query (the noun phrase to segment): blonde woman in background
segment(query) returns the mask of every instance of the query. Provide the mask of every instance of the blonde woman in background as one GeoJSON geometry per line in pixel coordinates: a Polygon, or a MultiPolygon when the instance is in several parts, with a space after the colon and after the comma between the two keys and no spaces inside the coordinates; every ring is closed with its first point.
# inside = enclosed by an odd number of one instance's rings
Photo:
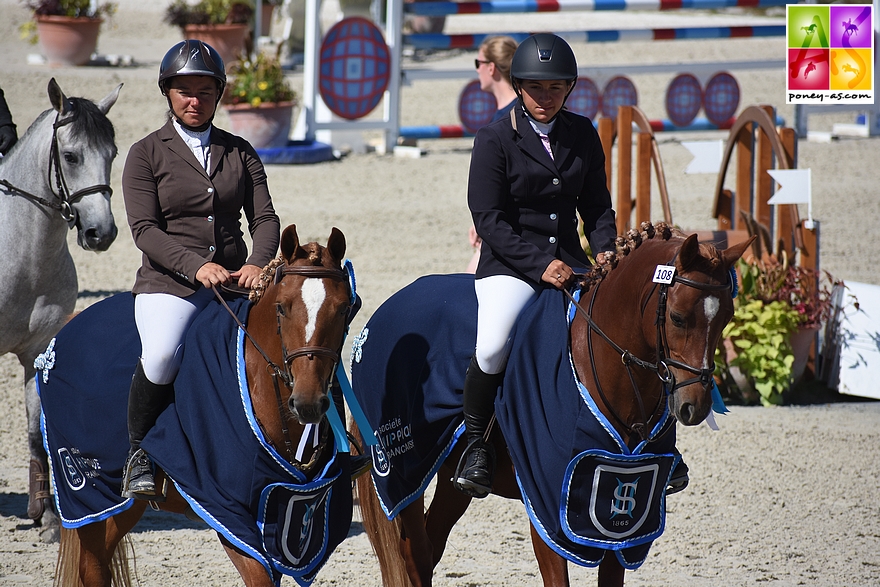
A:
{"type": "MultiPolygon", "coordinates": [[[[518,44],[511,36],[490,36],[481,43],[475,63],[482,91],[492,94],[496,98],[497,109],[490,122],[494,122],[499,119],[508,116],[510,111],[516,103],[517,97],[510,80],[510,66],[518,44]]],[[[474,273],[479,262],[481,239],[472,225],[468,236],[470,245],[474,249],[474,253],[466,269],[466,273],[474,273]]]]}

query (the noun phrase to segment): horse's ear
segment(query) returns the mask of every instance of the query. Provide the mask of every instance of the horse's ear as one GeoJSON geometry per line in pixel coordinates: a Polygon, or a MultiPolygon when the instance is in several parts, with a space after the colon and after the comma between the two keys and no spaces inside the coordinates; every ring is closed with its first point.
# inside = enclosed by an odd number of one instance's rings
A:
{"type": "Polygon", "coordinates": [[[50,102],[55,110],[62,115],[66,114],[69,110],[69,104],[67,98],[62,91],[60,87],[57,83],[54,77],[50,79],[48,86],[48,93],[50,102]]]}
{"type": "Polygon", "coordinates": [[[686,271],[695,261],[700,255],[700,249],[697,234],[692,234],[686,238],[679,251],[679,259],[681,270],[686,271]]]}
{"type": "Polygon", "coordinates": [[[346,248],[346,243],[344,235],[340,230],[333,226],[328,242],[327,248],[330,252],[334,260],[340,262],[343,260],[346,248]]]}
{"type": "Polygon", "coordinates": [[[730,247],[721,252],[721,256],[725,267],[729,269],[743,254],[757,237],[757,235],[753,235],[749,239],[730,247]]]}
{"type": "Polygon", "coordinates": [[[288,263],[292,261],[296,252],[299,247],[299,241],[295,224],[290,224],[283,232],[281,238],[281,250],[283,259],[288,263]]]}
{"type": "Polygon", "coordinates": [[[101,100],[97,105],[98,108],[105,116],[110,109],[117,101],[120,90],[123,85],[121,82],[117,87],[101,100]]]}

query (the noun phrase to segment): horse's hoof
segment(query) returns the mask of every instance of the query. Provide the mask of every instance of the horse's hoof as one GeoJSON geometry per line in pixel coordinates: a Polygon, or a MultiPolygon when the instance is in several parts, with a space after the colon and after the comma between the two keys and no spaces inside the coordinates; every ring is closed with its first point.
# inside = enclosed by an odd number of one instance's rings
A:
{"type": "Polygon", "coordinates": [[[51,544],[58,543],[60,539],[60,528],[56,525],[51,526],[44,526],[40,528],[40,541],[44,544],[51,544]]]}

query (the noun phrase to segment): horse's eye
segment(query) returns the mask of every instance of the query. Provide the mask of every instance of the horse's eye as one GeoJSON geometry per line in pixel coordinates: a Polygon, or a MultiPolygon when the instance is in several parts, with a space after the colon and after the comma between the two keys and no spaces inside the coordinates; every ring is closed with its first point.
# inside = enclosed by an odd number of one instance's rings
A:
{"type": "Polygon", "coordinates": [[[685,319],[681,315],[673,313],[670,316],[671,321],[674,326],[681,328],[685,326],[685,319]]]}
{"type": "Polygon", "coordinates": [[[66,162],[70,164],[76,164],[78,160],[76,155],[74,153],[68,152],[64,152],[63,156],[66,162]]]}

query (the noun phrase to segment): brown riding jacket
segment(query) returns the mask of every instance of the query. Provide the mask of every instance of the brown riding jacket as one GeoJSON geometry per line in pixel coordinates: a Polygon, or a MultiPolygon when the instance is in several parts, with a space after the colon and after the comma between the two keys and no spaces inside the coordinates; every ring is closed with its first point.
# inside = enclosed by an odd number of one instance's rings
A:
{"type": "Polygon", "coordinates": [[[135,245],[143,252],[143,260],[131,293],[167,293],[186,298],[202,286],[194,277],[200,267],[210,260],[233,272],[248,263],[262,268],[276,255],[280,238],[280,221],[274,210],[268,188],[265,170],[255,150],[243,139],[216,127],[212,129],[210,143],[210,170],[206,172],[169,120],[165,125],[132,146],[125,162],[122,181],[127,216],[135,245]],[[249,257],[241,226],[241,211],[245,214],[254,249],[249,257]]]}

